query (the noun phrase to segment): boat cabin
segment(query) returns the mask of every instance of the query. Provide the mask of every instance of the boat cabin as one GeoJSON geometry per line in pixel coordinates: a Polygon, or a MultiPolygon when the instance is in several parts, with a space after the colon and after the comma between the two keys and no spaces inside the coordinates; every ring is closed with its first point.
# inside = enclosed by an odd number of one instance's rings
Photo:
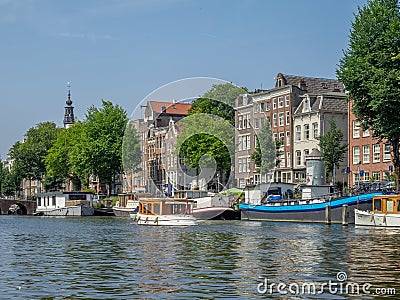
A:
{"type": "Polygon", "coordinates": [[[146,193],[138,193],[133,192],[129,193],[124,193],[118,194],[118,197],[119,207],[127,207],[128,201],[137,201],[141,198],[150,197],[152,196],[152,194],[146,193]]]}
{"type": "Polygon", "coordinates": [[[46,209],[54,209],[73,206],[79,205],[92,206],[92,192],[48,192],[44,193],[37,193],[37,210],[46,209]]]}
{"type": "Polygon", "coordinates": [[[141,199],[139,203],[139,214],[148,215],[191,215],[193,212],[193,202],[188,200],[181,201],[172,199],[154,198],[147,199],[141,199]]]}
{"type": "Polygon", "coordinates": [[[400,214],[400,195],[383,195],[381,196],[377,196],[373,197],[373,204],[372,208],[373,212],[381,213],[400,214]]]}

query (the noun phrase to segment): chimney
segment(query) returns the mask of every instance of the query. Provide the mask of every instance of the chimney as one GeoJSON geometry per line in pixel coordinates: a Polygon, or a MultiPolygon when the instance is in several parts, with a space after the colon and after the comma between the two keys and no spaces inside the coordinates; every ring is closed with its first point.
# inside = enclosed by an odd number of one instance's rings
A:
{"type": "Polygon", "coordinates": [[[166,106],[164,105],[163,104],[161,112],[164,113],[166,112],[166,106]]]}

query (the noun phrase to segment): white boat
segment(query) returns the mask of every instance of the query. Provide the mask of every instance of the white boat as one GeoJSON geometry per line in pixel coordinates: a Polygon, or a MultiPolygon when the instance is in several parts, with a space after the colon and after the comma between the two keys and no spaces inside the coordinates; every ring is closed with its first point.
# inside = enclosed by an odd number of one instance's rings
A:
{"type": "Polygon", "coordinates": [[[92,205],[92,194],[85,192],[50,192],[46,193],[39,193],[37,197],[37,207],[35,215],[46,216],[92,216],[94,213],[94,209],[92,205]]]}
{"type": "Polygon", "coordinates": [[[355,209],[355,225],[358,226],[390,227],[400,227],[400,195],[383,195],[373,197],[372,204],[372,211],[355,209]]]}
{"type": "Polygon", "coordinates": [[[128,217],[133,216],[137,213],[139,204],[139,199],[145,197],[150,197],[151,195],[152,194],[131,192],[131,193],[118,194],[118,200],[115,206],[112,208],[115,215],[115,216],[120,217],[128,217]]]}
{"type": "Polygon", "coordinates": [[[139,210],[135,217],[134,215],[133,221],[139,225],[160,226],[188,226],[197,225],[197,219],[193,215],[193,202],[189,200],[180,201],[180,200],[160,198],[148,198],[139,200],[139,210]]]}

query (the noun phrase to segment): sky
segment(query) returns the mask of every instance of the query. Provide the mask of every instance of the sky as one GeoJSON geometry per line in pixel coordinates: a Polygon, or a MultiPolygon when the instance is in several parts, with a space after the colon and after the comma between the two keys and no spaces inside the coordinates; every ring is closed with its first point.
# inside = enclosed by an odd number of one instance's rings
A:
{"type": "MultiPolygon", "coordinates": [[[[347,47],[350,27],[359,6],[363,6],[367,0],[327,0],[321,1],[309,0],[287,0],[283,1],[263,0],[105,0],[0,0],[0,158],[5,159],[10,148],[16,141],[22,140],[27,130],[41,122],[52,121],[61,127],[68,90],[67,82],[71,82],[71,94],[76,117],[82,121],[88,108],[92,106],[100,107],[102,98],[124,107],[129,116],[144,99],[171,101],[175,96],[170,93],[153,93],[159,88],[187,78],[206,77],[229,82],[251,90],[273,88],[275,76],[279,73],[326,78],[335,78],[337,65],[347,47]]],[[[200,88],[192,93],[196,96],[203,92],[200,88]]]]}

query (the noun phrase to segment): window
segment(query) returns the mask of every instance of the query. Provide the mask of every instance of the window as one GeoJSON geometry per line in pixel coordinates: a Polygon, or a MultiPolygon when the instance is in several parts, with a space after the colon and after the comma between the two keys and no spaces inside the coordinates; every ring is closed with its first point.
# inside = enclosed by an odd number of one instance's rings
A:
{"type": "Polygon", "coordinates": [[[260,104],[256,103],[254,105],[254,112],[257,113],[259,112],[259,105],[260,104]]]}
{"type": "Polygon", "coordinates": [[[309,140],[310,136],[310,133],[309,126],[310,128],[309,124],[305,124],[304,127],[304,138],[305,140],[309,140]]]}
{"type": "Polygon", "coordinates": [[[354,120],[356,121],[353,121],[353,138],[359,138],[360,136],[360,122],[358,120],[354,120]]]}
{"type": "Polygon", "coordinates": [[[313,138],[316,139],[318,138],[318,123],[314,123],[312,124],[313,128],[313,138]]]}
{"type": "Polygon", "coordinates": [[[254,174],[254,184],[256,184],[256,185],[260,183],[260,178],[261,180],[260,174],[254,174]]]}
{"type": "Polygon", "coordinates": [[[248,172],[250,172],[250,162],[251,160],[249,156],[246,160],[247,173],[248,172]]]}
{"type": "Polygon", "coordinates": [[[254,128],[257,129],[259,128],[259,120],[260,119],[256,118],[254,120],[254,128]]]}
{"type": "Polygon", "coordinates": [[[250,140],[251,138],[249,134],[246,138],[247,142],[247,149],[249,150],[251,148],[251,144],[250,140]]]}
{"type": "Polygon", "coordinates": [[[274,113],[273,116],[273,126],[276,127],[277,125],[276,113],[274,113]]]}
{"type": "Polygon", "coordinates": [[[286,145],[290,145],[290,131],[286,131],[286,145]]]}
{"type": "Polygon", "coordinates": [[[285,98],[285,106],[288,107],[290,106],[290,100],[289,95],[286,95],[285,98]]]}
{"type": "Polygon", "coordinates": [[[283,147],[285,144],[285,133],[284,132],[280,132],[279,134],[279,138],[281,141],[283,147]]]}
{"type": "Polygon", "coordinates": [[[266,103],[262,102],[260,104],[260,112],[263,112],[264,110],[265,104],[266,103]]]}
{"type": "Polygon", "coordinates": [[[354,148],[353,146],[353,164],[357,164],[356,165],[360,163],[360,148],[359,146],[355,146],[354,148]]]}
{"type": "Polygon", "coordinates": [[[296,140],[300,141],[301,139],[301,127],[302,126],[298,125],[296,127],[296,140]]]}
{"type": "Polygon", "coordinates": [[[370,132],[369,128],[364,130],[363,131],[362,136],[365,137],[369,137],[370,136],[370,132]]]}
{"type": "Polygon", "coordinates": [[[243,138],[244,137],[240,136],[238,138],[238,151],[242,151],[243,147],[243,138]]]}
{"type": "Polygon", "coordinates": [[[283,155],[281,155],[279,156],[280,160],[280,167],[285,167],[286,165],[285,158],[286,158],[283,152],[283,155]]]}
{"type": "Polygon", "coordinates": [[[364,145],[363,148],[363,163],[370,163],[370,146],[368,145],[364,145]]]}
{"type": "Polygon", "coordinates": [[[278,106],[279,108],[283,107],[283,97],[279,97],[278,100],[278,106]]]}
{"type": "Polygon", "coordinates": [[[391,159],[391,146],[388,142],[387,144],[384,144],[384,154],[383,161],[390,161],[391,159]]]}
{"type": "Polygon", "coordinates": [[[364,181],[370,181],[370,172],[368,171],[364,171],[364,181]]]}
{"type": "Polygon", "coordinates": [[[290,167],[290,162],[291,156],[290,152],[288,152],[286,153],[287,161],[286,159],[287,163],[287,167],[290,167]]]}
{"type": "Polygon", "coordinates": [[[278,115],[279,119],[279,126],[283,126],[284,124],[284,113],[282,112],[281,111],[278,115]]]}
{"type": "Polygon", "coordinates": [[[374,144],[373,147],[373,163],[379,163],[380,161],[380,144],[374,144]]]}
{"type": "Polygon", "coordinates": [[[273,109],[276,109],[276,98],[274,98],[273,97],[272,102],[273,109]]]}
{"type": "Polygon", "coordinates": [[[298,150],[296,152],[296,165],[299,166],[301,165],[301,152],[302,151],[298,150]]]}
{"type": "Polygon", "coordinates": [[[290,112],[288,111],[284,112],[286,113],[286,125],[289,125],[290,123],[290,112]]]}
{"type": "Polygon", "coordinates": [[[304,166],[306,163],[306,158],[309,154],[309,149],[305,149],[304,152],[304,166]]]}
{"type": "Polygon", "coordinates": [[[372,174],[373,180],[378,181],[380,181],[380,172],[373,172],[372,174]]]}
{"type": "Polygon", "coordinates": [[[266,111],[270,111],[270,101],[267,101],[266,104],[266,111]]]}
{"type": "Polygon", "coordinates": [[[244,130],[247,126],[247,117],[245,114],[243,117],[243,128],[244,130]]]}
{"type": "Polygon", "coordinates": [[[238,161],[238,173],[242,173],[243,171],[242,159],[239,158],[238,161]]]}
{"type": "Polygon", "coordinates": [[[261,129],[264,125],[264,118],[260,118],[260,127],[261,129]]]}
{"type": "Polygon", "coordinates": [[[246,115],[247,119],[247,128],[250,128],[250,113],[249,113],[246,115]]]}

